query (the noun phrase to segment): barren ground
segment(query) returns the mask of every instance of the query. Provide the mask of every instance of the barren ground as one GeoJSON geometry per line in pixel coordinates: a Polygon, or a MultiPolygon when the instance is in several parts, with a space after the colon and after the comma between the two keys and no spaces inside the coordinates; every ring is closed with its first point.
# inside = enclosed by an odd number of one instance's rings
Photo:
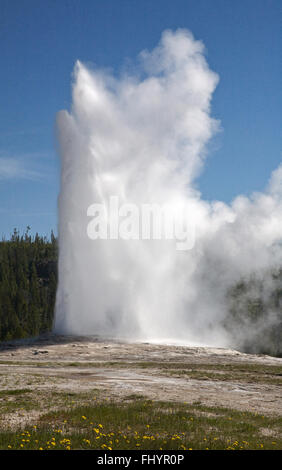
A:
{"type": "Polygon", "coordinates": [[[56,404],[52,398],[56,392],[63,393],[86,394],[90,392],[96,392],[104,397],[119,401],[129,396],[138,395],[154,400],[162,400],[175,402],[200,403],[207,406],[217,406],[273,416],[282,415],[282,358],[276,358],[260,355],[249,355],[232,350],[200,347],[188,347],[109,341],[96,338],[63,337],[54,335],[48,335],[35,340],[29,340],[0,344],[0,424],[2,428],[9,428],[23,424],[29,424],[37,419],[39,415],[56,408],[56,404]],[[7,410],[7,402],[17,390],[24,390],[33,394],[45,406],[39,406],[35,409],[15,407],[7,410]]]}

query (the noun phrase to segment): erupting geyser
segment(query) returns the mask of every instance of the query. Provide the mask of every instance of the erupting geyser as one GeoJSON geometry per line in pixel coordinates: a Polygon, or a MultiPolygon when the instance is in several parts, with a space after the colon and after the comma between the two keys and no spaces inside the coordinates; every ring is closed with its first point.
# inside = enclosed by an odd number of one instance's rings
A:
{"type": "MultiPolygon", "coordinates": [[[[102,70],[93,70],[78,62],[75,67],[72,112],[61,111],[57,121],[62,165],[61,188],[59,199],[59,285],[57,294],[55,331],[67,334],[96,335],[133,339],[179,342],[184,344],[235,345],[237,340],[224,326],[227,309],[226,293],[238,280],[282,265],[281,237],[282,233],[282,168],[278,168],[273,174],[266,192],[253,194],[250,199],[239,195],[230,206],[220,202],[204,202],[194,184],[204,162],[207,144],[218,129],[219,123],[210,116],[210,101],[219,78],[209,68],[204,57],[204,46],[185,30],[165,31],[158,46],[152,52],[142,51],[137,72],[116,77],[102,70]],[[177,249],[174,239],[139,237],[129,227],[133,220],[131,209],[136,207],[135,222],[140,215],[139,209],[145,205],[150,208],[154,205],[173,207],[176,218],[185,215],[187,241],[193,232],[194,242],[183,249],[177,249]],[[89,235],[89,224],[95,216],[94,204],[104,208],[99,220],[107,220],[106,234],[93,240],[89,235]],[[111,230],[120,235],[113,217],[119,217],[128,228],[127,237],[109,236],[111,230]],[[118,203],[118,212],[110,213],[110,203],[118,203]]],[[[275,324],[277,317],[270,311],[264,318],[264,323],[275,324]]]]}

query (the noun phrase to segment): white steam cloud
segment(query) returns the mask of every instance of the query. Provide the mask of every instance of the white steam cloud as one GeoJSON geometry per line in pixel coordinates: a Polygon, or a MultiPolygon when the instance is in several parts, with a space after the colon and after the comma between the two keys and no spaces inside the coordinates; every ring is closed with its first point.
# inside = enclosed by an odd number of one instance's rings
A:
{"type": "MultiPolygon", "coordinates": [[[[68,334],[98,335],[155,341],[231,346],[239,344],[247,333],[245,328],[235,338],[225,326],[228,308],[226,294],[240,279],[263,273],[282,266],[282,166],[273,172],[266,192],[253,194],[250,198],[238,196],[230,206],[220,202],[203,201],[194,184],[205,160],[208,142],[219,129],[219,124],[210,114],[211,98],[219,78],[208,66],[204,56],[204,45],[185,30],[164,31],[158,46],[151,52],[145,51],[140,54],[141,70],[138,75],[127,75],[117,78],[101,70],[91,70],[78,61],[74,70],[73,102],[71,112],[63,111],[58,114],[58,130],[62,165],[61,188],[59,199],[59,285],[57,294],[55,331],[68,334]],[[87,208],[94,203],[109,204],[110,196],[117,196],[122,204],[170,204],[184,206],[190,222],[195,228],[195,244],[192,250],[176,251],[174,241],[138,240],[90,240],[87,235],[87,208]]],[[[276,323],[277,315],[270,311],[262,322],[276,323]]],[[[271,276],[266,277],[271,285],[271,276]]]]}

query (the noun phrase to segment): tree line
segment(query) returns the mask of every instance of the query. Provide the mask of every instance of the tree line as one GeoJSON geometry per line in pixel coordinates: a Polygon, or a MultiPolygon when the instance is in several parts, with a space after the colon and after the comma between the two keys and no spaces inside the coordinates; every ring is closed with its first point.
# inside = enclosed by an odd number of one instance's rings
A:
{"type": "Polygon", "coordinates": [[[228,307],[223,323],[225,330],[229,332],[231,340],[235,348],[248,353],[265,354],[282,357],[282,268],[274,268],[252,274],[249,278],[241,279],[231,287],[226,294],[226,304],[228,307]]]}
{"type": "Polygon", "coordinates": [[[44,237],[38,235],[30,236],[30,226],[26,230],[22,235],[15,229],[9,240],[3,238],[0,242],[0,341],[6,341],[39,335],[52,329],[57,283],[57,267],[58,251],[57,240],[52,231],[50,238],[44,237]]]}

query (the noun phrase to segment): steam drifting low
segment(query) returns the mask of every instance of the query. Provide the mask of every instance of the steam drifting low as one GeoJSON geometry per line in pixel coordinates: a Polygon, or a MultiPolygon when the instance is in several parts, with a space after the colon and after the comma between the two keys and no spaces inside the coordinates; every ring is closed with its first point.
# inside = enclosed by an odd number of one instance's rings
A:
{"type": "Polygon", "coordinates": [[[279,323],[279,314],[271,308],[253,325],[243,322],[244,327],[230,331],[227,326],[229,306],[226,294],[242,279],[249,279],[256,275],[262,282],[264,298],[271,295],[274,280],[271,273],[282,266],[282,166],[275,170],[264,193],[255,193],[249,198],[240,195],[229,205],[219,201],[204,201],[194,184],[203,166],[207,152],[207,144],[219,129],[219,122],[212,118],[210,107],[212,95],[219,78],[208,66],[204,56],[204,47],[188,30],[164,31],[158,46],[152,52],[142,51],[135,73],[127,73],[118,78],[102,70],[93,70],[77,61],[74,72],[72,111],[60,111],[57,122],[62,168],[59,202],[59,285],[57,294],[55,331],[67,334],[95,335],[140,340],[223,346],[239,346],[256,332],[279,323]],[[108,208],[112,197],[116,197],[121,204],[134,204],[139,207],[143,204],[167,204],[184,208],[190,226],[195,228],[195,243],[191,249],[184,251],[176,250],[174,240],[97,239],[92,241],[87,234],[89,220],[88,209],[94,202],[108,208]]]}

